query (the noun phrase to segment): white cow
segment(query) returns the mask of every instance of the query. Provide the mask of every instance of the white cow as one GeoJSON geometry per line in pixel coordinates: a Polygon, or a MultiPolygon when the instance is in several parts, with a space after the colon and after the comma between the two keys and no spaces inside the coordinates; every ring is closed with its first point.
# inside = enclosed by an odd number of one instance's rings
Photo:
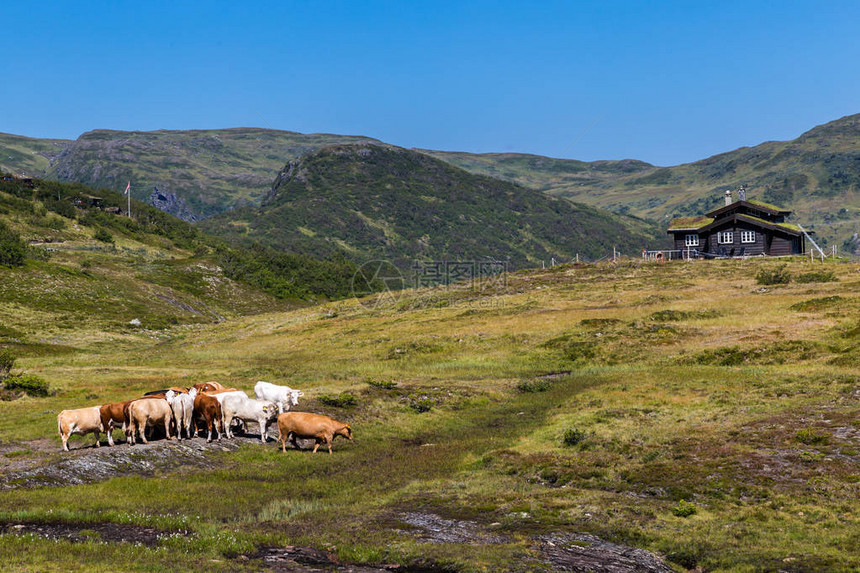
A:
{"type": "Polygon", "coordinates": [[[222,405],[224,425],[227,437],[233,438],[231,423],[235,417],[245,422],[252,421],[257,422],[260,428],[261,441],[265,444],[268,438],[267,433],[268,424],[276,419],[278,413],[275,404],[270,401],[243,399],[237,396],[229,396],[224,398],[222,405]]]}
{"type": "Polygon", "coordinates": [[[63,450],[69,451],[68,442],[71,435],[75,434],[84,435],[88,433],[95,433],[96,441],[95,443],[96,447],[100,447],[99,436],[99,432],[105,432],[104,426],[102,425],[99,406],[95,406],[85,408],[70,410],[63,410],[57,415],[58,429],[62,442],[63,450]]]}
{"type": "Polygon", "coordinates": [[[255,395],[258,400],[264,400],[273,402],[277,405],[279,414],[284,412],[290,410],[292,406],[298,405],[298,398],[304,395],[304,392],[292,389],[286,386],[281,386],[262,381],[258,381],[254,387],[255,395]]]}
{"type": "Polygon", "coordinates": [[[167,393],[166,397],[171,406],[178,439],[182,440],[182,430],[184,429],[189,440],[192,436],[192,423],[193,417],[194,399],[197,394],[197,389],[193,388],[187,393],[175,393],[171,390],[167,393]]]}

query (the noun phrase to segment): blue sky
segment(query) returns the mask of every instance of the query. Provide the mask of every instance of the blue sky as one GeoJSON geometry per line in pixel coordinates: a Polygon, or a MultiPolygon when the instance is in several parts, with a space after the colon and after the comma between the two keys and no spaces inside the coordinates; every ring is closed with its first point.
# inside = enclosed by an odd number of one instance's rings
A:
{"type": "Polygon", "coordinates": [[[90,129],[177,129],[255,126],[299,131],[369,135],[400,146],[481,152],[514,151],[587,160],[633,158],[668,166],[768,140],[793,138],[815,125],[860,111],[860,2],[359,2],[174,2],[4,2],[0,58],[0,131],[39,137],[73,138],[90,129]]]}

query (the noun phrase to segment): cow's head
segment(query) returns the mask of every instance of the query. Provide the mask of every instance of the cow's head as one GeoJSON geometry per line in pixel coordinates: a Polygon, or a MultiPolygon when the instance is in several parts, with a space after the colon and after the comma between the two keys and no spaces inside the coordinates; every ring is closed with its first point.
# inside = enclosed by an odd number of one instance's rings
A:
{"type": "Polygon", "coordinates": [[[264,415],[267,419],[272,419],[276,417],[278,413],[278,408],[274,403],[270,402],[265,402],[262,407],[262,411],[264,415]]]}
{"type": "Polygon", "coordinates": [[[350,440],[353,440],[352,432],[351,428],[348,424],[336,432],[335,433],[336,435],[340,435],[350,440]]]}
{"type": "Polygon", "coordinates": [[[294,406],[298,404],[298,398],[304,395],[304,392],[296,390],[290,390],[288,398],[288,403],[294,406]]]}
{"type": "Polygon", "coordinates": [[[165,398],[169,404],[173,404],[176,394],[173,390],[169,390],[165,395],[165,398]]]}

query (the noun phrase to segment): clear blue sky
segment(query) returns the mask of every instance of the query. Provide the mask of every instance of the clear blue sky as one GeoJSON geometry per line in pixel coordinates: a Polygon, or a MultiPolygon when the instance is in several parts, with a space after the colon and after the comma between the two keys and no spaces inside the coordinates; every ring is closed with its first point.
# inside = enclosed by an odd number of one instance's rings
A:
{"type": "Polygon", "coordinates": [[[92,128],[149,130],[254,126],[300,131],[369,135],[400,146],[472,151],[516,151],[589,160],[635,158],[663,165],[685,162],[767,140],[792,138],[815,125],[860,111],[860,1],[763,2],[416,2],[408,1],[174,2],[4,2],[0,54],[0,131],[39,137],[73,138],[92,128]]]}

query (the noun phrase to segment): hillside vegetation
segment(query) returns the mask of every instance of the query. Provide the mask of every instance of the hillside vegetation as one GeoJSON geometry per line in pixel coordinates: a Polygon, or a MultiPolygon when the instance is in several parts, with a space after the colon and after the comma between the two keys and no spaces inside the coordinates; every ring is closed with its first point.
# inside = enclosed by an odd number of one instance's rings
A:
{"type": "Polygon", "coordinates": [[[320,257],[341,250],[358,262],[383,258],[406,270],[417,260],[504,261],[517,268],[549,263],[552,257],[569,261],[578,254],[591,260],[612,254],[613,245],[629,255],[663,238],[657,230],[643,222],[561,200],[497,179],[475,175],[420,153],[394,147],[374,145],[343,145],[324,148],[286,165],[260,208],[238,209],[200,223],[208,232],[237,241],[257,241],[275,247],[285,247],[320,257]]]}
{"type": "Polygon", "coordinates": [[[721,204],[724,191],[746,185],[749,198],[770,202],[793,210],[796,221],[815,230],[824,246],[835,244],[844,251],[860,253],[860,139],[860,113],[813,128],[792,141],[776,141],[743,148],[684,165],[659,167],[636,161],[602,162],[589,163],[518,154],[473,154],[430,151],[426,152],[468,170],[514,181],[551,194],[620,213],[628,213],[665,224],[674,216],[701,215],[721,204]]]}
{"type": "MultiPolygon", "coordinates": [[[[272,548],[310,546],[345,563],[401,563],[430,570],[489,571],[561,570],[559,555],[567,550],[588,556],[604,540],[655,551],[680,571],[850,571],[859,561],[860,378],[855,367],[860,356],[860,267],[856,264],[813,265],[795,260],[781,270],[789,283],[761,286],[755,276],[776,269],[770,260],[580,265],[514,274],[486,288],[470,285],[406,292],[375,305],[348,300],[319,306],[161,330],[157,339],[138,337],[106,345],[76,335],[74,355],[55,346],[19,359],[17,367],[46,379],[57,395],[0,402],[0,547],[8,570],[112,569],[259,570],[274,565],[261,559],[272,548]],[[259,378],[305,390],[299,410],[324,412],[353,425],[355,442],[336,441],[333,455],[279,449],[248,440],[188,457],[188,445],[169,443],[95,450],[90,437],[72,439],[73,454],[60,453],[55,420],[58,410],[123,399],[169,385],[214,380],[249,391],[259,378]],[[27,524],[52,524],[79,531],[78,543],[28,534],[27,524]],[[145,527],[157,529],[149,545],[113,542],[107,533],[145,527]],[[97,459],[74,485],[46,477],[97,459]],[[113,458],[124,461],[105,474],[113,458]]],[[[64,310],[47,309],[26,333],[35,340],[53,339],[64,310]]],[[[6,307],[3,322],[15,315],[6,307]]]]}
{"type": "Polygon", "coordinates": [[[105,208],[125,206],[125,198],[115,193],[74,184],[35,180],[33,189],[19,180],[0,182],[0,340],[26,346],[45,346],[45,340],[27,334],[47,321],[52,324],[52,342],[74,345],[90,331],[111,332],[108,336],[140,334],[147,329],[157,330],[170,325],[218,321],[231,317],[348,295],[355,266],[344,260],[317,261],[304,256],[272,251],[263,247],[234,248],[169,215],[135,201],[132,205],[134,219],[108,212],[105,208]],[[140,320],[140,328],[128,324],[135,319],[140,320]]]}

